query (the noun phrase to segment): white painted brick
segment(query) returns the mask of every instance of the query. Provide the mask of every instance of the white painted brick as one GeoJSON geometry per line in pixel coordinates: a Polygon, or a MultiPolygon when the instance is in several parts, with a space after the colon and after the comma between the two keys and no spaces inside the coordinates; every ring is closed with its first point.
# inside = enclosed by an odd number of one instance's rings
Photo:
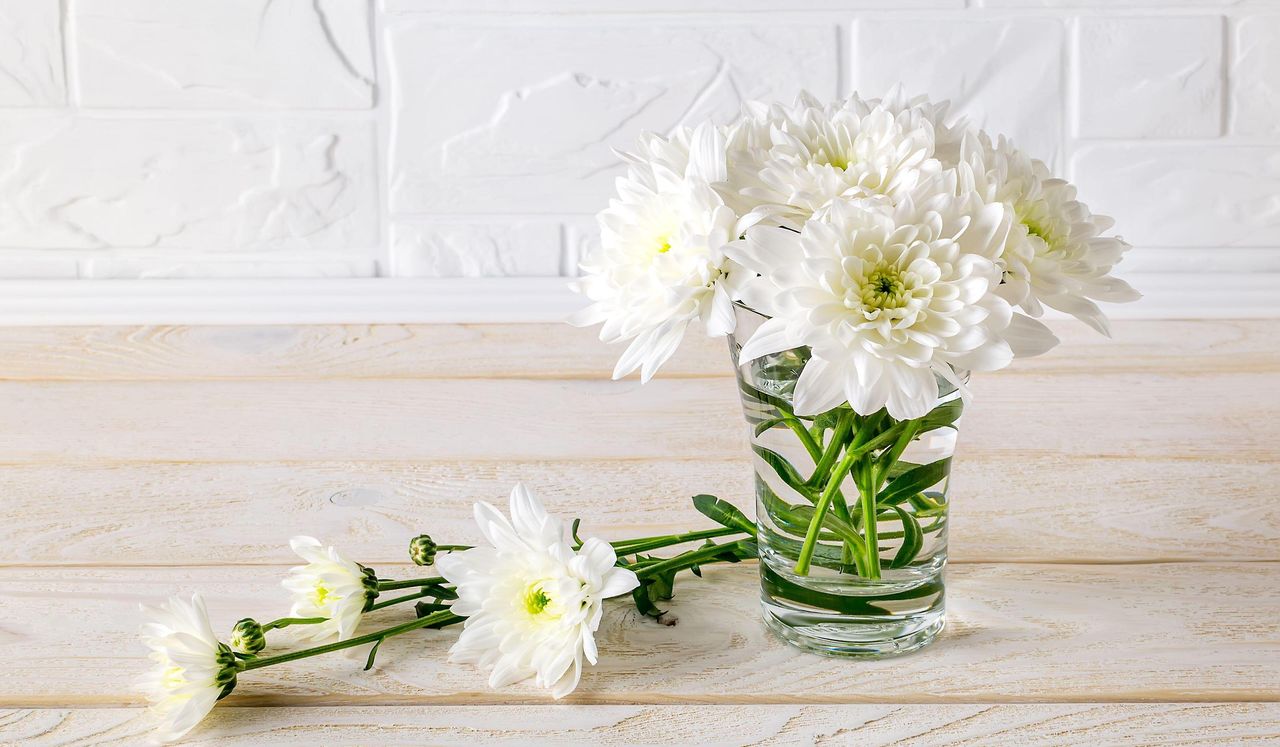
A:
{"type": "Polygon", "coordinates": [[[356,123],[329,124],[310,120],[204,120],[100,119],[44,116],[0,119],[0,246],[65,248],[164,247],[207,250],[256,249],[344,249],[375,246],[378,236],[371,125],[356,123]]]}
{"type": "Polygon", "coordinates": [[[1273,146],[1228,146],[1134,144],[1128,145],[1095,145],[1082,149],[1073,160],[1081,198],[1098,212],[1117,217],[1117,231],[1134,245],[1188,247],[1254,247],[1280,246],[1280,149],[1273,146]]]}
{"type": "Polygon", "coordinates": [[[1222,110],[1223,19],[1219,16],[1195,17],[1136,18],[1099,16],[1080,19],[1077,59],[1079,79],[1078,134],[1085,137],[1212,137],[1221,134],[1222,110]]]}
{"type": "Polygon", "coordinates": [[[302,256],[286,259],[274,254],[267,257],[235,259],[231,260],[220,257],[211,262],[208,254],[182,256],[106,257],[85,259],[81,263],[80,275],[87,278],[111,279],[272,278],[338,278],[371,277],[376,274],[376,264],[373,259],[333,260],[302,256]]]}
{"type": "Polygon", "coordinates": [[[0,106],[51,106],[63,104],[66,100],[59,0],[0,0],[0,106]]]}
{"type": "Polygon", "coordinates": [[[1280,14],[1242,18],[1236,28],[1233,46],[1234,53],[1231,71],[1233,112],[1232,117],[1234,134],[1269,137],[1280,135],[1280,14]]]}
{"type": "Polygon", "coordinates": [[[526,220],[507,222],[489,220],[482,222],[431,221],[427,222],[399,222],[392,226],[392,268],[394,276],[433,277],[555,276],[561,274],[562,254],[560,222],[548,220],[526,220]]]}
{"type": "Polygon", "coordinates": [[[619,168],[612,148],[630,146],[641,130],[665,131],[678,124],[736,115],[744,98],[791,99],[803,87],[824,98],[836,94],[838,40],[835,25],[658,25],[636,21],[555,27],[450,25],[436,19],[394,19],[390,34],[394,89],[391,206],[397,212],[475,213],[485,211],[591,213],[604,206],[619,168]]]}
{"type": "Polygon", "coordinates": [[[230,108],[234,107],[367,108],[373,103],[374,83],[367,0],[114,0],[74,3],[81,100],[87,106],[130,107],[230,108]]]}
{"type": "Polygon", "coordinates": [[[580,264],[585,258],[592,255],[598,248],[600,244],[600,230],[598,224],[594,218],[584,218],[566,222],[565,231],[565,259],[562,274],[575,277],[581,275],[580,264]]]}
{"type": "Polygon", "coordinates": [[[935,100],[949,99],[958,111],[993,135],[1004,134],[1033,156],[1057,166],[1061,151],[1063,36],[1062,22],[1052,18],[992,18],[976,15],[971,18],[926,19],[911,17],[859,20],[854,30],[852,82],[855,90],[866,96],[881,96],[899,82],[912,94],[926,94],[935,100]]]}

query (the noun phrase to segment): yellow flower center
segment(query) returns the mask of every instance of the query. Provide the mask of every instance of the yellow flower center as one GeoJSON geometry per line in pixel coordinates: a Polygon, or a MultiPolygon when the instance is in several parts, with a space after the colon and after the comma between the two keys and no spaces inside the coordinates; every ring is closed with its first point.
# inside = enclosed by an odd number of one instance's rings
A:
{"type": "Polygon", "coordinates": [[[672,247],[669,238],[661,238],[658,242],[658,247],[656,250],[656,254],[664,254],[670,251],[672,247]]]}
{"type": "Polygon", "coordinates": [[[186,685],[187,681],[184,675],[184,670],[180,667],[176,665],[170,665],[164,669],[162,676],[163,687],[170,692],[186,685]]]}
{"type": "Polygon", "coordinates": [[[867,275],[859,287],[852,288],[846,300],[846,306],[852,308],[858,304],[869,309],[895,309],[904,307],[911,296],[898,267],[886,262],[881,262],[867,275]]]}
{"type": "Polygon", "coordinates": [[[322,584],[317,583],[314,588],[312,594],[312,600],[314,605],[318,607],[324,607],[333,596],[332,590],[326,587],[322,584]]]}
{"type": "Polygon", "coordinates": [[[542,582],[540,581],[529,585],[526,590],[524,597],[524,603],[525,609],[530,616],[537,616],[543,614],[552,600],[546,593],[542,586],[542,582]]]}

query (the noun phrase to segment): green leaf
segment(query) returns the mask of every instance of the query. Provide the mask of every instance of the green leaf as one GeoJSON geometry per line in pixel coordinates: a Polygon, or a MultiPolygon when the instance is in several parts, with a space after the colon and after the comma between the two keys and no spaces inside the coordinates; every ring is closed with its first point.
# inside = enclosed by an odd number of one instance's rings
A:
{"type": "MultiPolygon", "coordinates": [[[[795,512],[802,506],[795,506],[784,501],[771,489],[765,485],[760,485],[757,494],[771,520],[781,528],[789,532],[803,536],[808,526],[809,521],[795,512]]],[[[808,507],[812,512],[812,506],[808,507]]]]}
{"type": "Polygon", "coordinates": [[[920,425],[919,432],[923,433],[953,424],[961,416],[963,408],[963,400],[957,399],[939,405],[919,420],[920,425]]]}
{"type": "Polygon", "coordinates": [[[715,522],[729,528],[738,529],[752,535],[756,532],[755,523],[750,520],[734,505],[717,497],[706,494],[700,494],[692,497],[692,502],[698,511],[715,522]]]}
{"type": "Polygon", "coordinates": [[[666,611],[658,609],[650,597],[647,584],[642,583],[633,590],[632,594],[633,600],[641,614],[652,617],[658,617],[666,611]]]}
{"type": "Polygon", "coordinates": [[[753,449],[778,475],[787,485],[811,501],[815,500],[811,488],[806,485],[805,481],[791,463],[783,456],[771,450],[754,444],[753,449]]]}
{"type": "MultiPolygon", "coordinates": [[[[849,543],[860,551],[865,547],[864,540],[853,527],[846,522],[828,512],[823,518],[822,527],[828,530],[841,540],[849,543]]],[[[806,529],[816,516],[815,508],[809,506],[798,506],[793,509],[795,514],[805,522],[806,529]]]]}
{"type": "Polygon", "coordinates": [[[852,615],[877,615],[892,614],[891,608],[896,605],[879,606],[875,603],[909,600],[924,600],[932,596],[942,596],[943,584],[940,578],[929,581],[907,591],[873,597],[845,596],[806,588],[791,582],[780,576],[765,564],[761,564],[761,585],[770,595],[816,608],[852,615]]]}
{"type": "Polygon", "coordinates": [[[781,398],[763,391],[740,379],[739,382],[739,387],[741,391],[747,398],[767,404],[791,416],[792,410],[791,405],[781,398]]]}
{"type": "Polygon", "coordinates": [[[754,436],[758,438],[766,431],[776,426],[784,423],[789,418],[785,417],[778,417],[763,421],[755,426],[753,430],[754,436]]]}
{"type": "Polygon", "coordinates": [[[890,564],[890,568],[902,568],[909,564],[919,552],[923,545],[923,533],[916,518],[900,506],[894,505],[893,509],[898,515],[903,527],[903,538],[902,543],[890,564]]]}
{"type": "Polygon", "coordinates": [[[878,503],[891,506],[906,500],[932,486],[948,476],[950,467],[951,459],[947,458],[932,463],[912,468],[891,481],[880,493],[877,498],[878,503]]]}

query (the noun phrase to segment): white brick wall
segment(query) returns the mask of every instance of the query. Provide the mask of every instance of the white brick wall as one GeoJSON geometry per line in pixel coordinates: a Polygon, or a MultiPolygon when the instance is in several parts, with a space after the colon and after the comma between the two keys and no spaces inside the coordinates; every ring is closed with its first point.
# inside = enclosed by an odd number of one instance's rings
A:
{"type": "Polygon", "coordinates": [[[1120,231],[1137,246],[1128,268],[1141,273],[1280,273],[1280,0],[529,0],[0,0],[0,278],[127,278],[544,277],[568,274],[595,237],[590,215],[607,200],[618,168],[612,148],[628,146],[638,131],[733,115],[744,98],[790,98],[802,87],[827,97],[854,91],[877,96],[896,83],[952,101],[974,120],[1013,138],[1075,180],[1092,206],[1117,217],[1120,231]]]}

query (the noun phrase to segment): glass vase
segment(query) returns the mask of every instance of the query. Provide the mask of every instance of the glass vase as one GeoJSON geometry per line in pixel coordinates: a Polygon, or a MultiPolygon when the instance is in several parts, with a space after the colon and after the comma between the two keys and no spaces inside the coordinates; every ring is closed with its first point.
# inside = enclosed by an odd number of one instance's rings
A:
{"type": "Polygon", "coordinates": [[[753,453],[763,615],[767,624],[785,640],[805,650],[828,655],[873,658],[908,653],[931,643],[945,624],[944,570],[947,554],[947,487],[962,403],[957,386],[938,376],[940,404],[922,418],[898,422],[883,411],[864,416],[854,412],[847,403],[813,417],[794,414],[791,395],[810,351],[802,347],[739,364],[740,347],[767,318],[741,306],[737,308],[737,331],[730,338],[730,350],[737,375],[753,453]]]}

